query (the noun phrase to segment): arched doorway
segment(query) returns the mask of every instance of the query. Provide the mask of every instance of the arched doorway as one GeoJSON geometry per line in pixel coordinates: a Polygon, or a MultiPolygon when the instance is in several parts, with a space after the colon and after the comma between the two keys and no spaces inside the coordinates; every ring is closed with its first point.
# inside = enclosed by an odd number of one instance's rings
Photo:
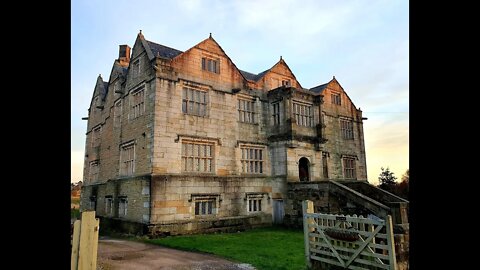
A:
{"type": "Polygon", "coordinates": [[[300,157],[298,168],[299,166],[299,178],[301,182],[310,181],[309,176],[309,163],[310,163],[308,159],[304,157],[302,157],[301,159],[300,157]]]}

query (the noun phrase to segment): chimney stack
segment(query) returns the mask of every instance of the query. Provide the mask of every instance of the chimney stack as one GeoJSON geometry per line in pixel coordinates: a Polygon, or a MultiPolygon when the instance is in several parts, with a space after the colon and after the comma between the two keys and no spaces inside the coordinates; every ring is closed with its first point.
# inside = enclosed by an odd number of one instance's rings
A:
{"type": "Polygon", "coordinates": [[[128,66],[130,59],[130,52],[131,48],[127,45],[119,45],[119,56],[118,61],[119,61],[121,66],[128,66]]]}

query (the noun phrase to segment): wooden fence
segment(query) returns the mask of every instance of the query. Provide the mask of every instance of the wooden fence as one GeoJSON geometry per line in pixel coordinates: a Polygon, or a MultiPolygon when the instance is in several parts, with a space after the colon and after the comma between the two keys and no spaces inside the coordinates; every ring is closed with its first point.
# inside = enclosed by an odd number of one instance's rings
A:
{"type": "Polygon", "coordinates": [[[71,270],[96,270],[98,241],[99,225],[99,219],[95,217],[95,211],[85,211],[81,213],[81,220],[76,220],[74,224],[74,228],[72,244],[71,265],[71,270]]]}
{"type": "Polygon", "coordinates": [[[303,201],[303,213],[305,256],[308,267],[311,268],[313,261],[317,261],[326,268],[334,268],[331,266],[338,266],[347,269],[380,269],[397,270],[394,245],[394,239],[391,215],[387,216],[386,220],[366,218],[362,216],[348,216],[317,213],[313,213],[313,201],[303,201]]]}

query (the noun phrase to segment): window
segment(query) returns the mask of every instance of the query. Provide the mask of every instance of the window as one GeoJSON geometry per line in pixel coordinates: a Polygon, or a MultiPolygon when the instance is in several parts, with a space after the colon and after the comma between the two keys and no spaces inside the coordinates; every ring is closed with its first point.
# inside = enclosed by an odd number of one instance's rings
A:
{"type": "Polygon", "coordinates": [[[92,134],[92,138],[91,140],[92,144],[92,148],[100,146],[101,138],[101,130],[102,126],[100,125],[94,128],[93,127],[92,134]]]}
{"type": "Polygon", "coordinates": [[[264,172],[263,170],[264,166],[263,161],[264,163],[263,154],[263,148],[257,148],[245,146],[241,146],[241,152],[242,156],[241,157],[242,173],[257,173],[259,174],[264,172]]]}
{"type": "Polygon", "coordinates": [[[194,199],[195,207],[195,215],[198,216],[212,215],[216,214],[216,198],[212,197],[198,197],[194,199]]]}
{"type": "Polygon", "coordinates": [[[239,121],[241,122],[250,123],[255,123],[256,119],[255,118],[255,102],[250,100],[243,100],[239,99],[238,102],[239,121]]]}
{"type": "Polygon", "coordinates": [[[188,172],[205,172],[209,173],[214,171],[213,168],[214,167],[213,160],[213,151],[214,149],[213,144],[208,143],[190,142],[182,142],[182,170],[188,172]]]}
{"type": "Polygon", "coordinates": [[[355,159],[356,158],[348,157],[344,157],[343,159],[344,171],[344,175],[345,179],[354,179],[356,178],[355,159]]]}
{"type": "Polygon", "coordinates": [[[129,175],[133,175],[133,174],[135,170],[135,146],[134,142],[130,142],[125,144],[121,145],[120,154],[120,175],[126,176],[129,175]]]}
{"type": "Polygon", "coordinates": [[[247,196],[248,200],[248,212],[261,212],[262,210],[262,201],[263,195],[249,195],[247,196]]]}
{"type": "Polygon", "coordinates": [[[290,86],[291,85],[291,81],[288,79],[286,80],[282,80],[282,86],[290,86]]]}
{"type": "Polygon", "coordinates": [[[96,196],[90,196],[89,199],[89,209],[92,210],[96,210],[96,196]]]}
{"type": "Polygon", "coordinates": [[[105,214],[108,215],[112,215],[113,211],[113,200],[112,196],[105,196],[105,214]]]}
{"type": "Polygon", "coordinates": [[[322,153],[322,159],[323,175],[326,180],[328,177],[328,153],[322,153]]]}
{"type": "Polygon", "coordinates": [[[219,74],[219,59],[214,60],[209,58],[204,58],[206,57],[202,58],[202,69],[205,70],[215,73],[219,74]]]}
{"type": "Polygon", "coordinates": [[[313,125],[313,110],[312,106],[308,105],[298,104],[300,103],[293,102],[293,111],[294,117],[296,121],[296,124],[301,126],[312,127],[313,125]]]}
{"type": "Polygon", "coordinates": [[[332,104],[341,105],[341,97],[339,93],[331,93],[331,96],[332,104]]]}
{"type": "Polygon", "coordinates": [[[272,104],[273,108],[273,117],[274,125],[280,125],[280,102],[277,102],[272,104]]]}
{"type": "Polygon", "coordinates": [[[127,215],[128,201],[127,196],[119,196],[119,217],[125,217],[127,215]]]}
{"type": "Polygon", "coordinates": [[[145,108],[145,91],[143,87],[137,90],[133,91],[132,90],[131,99],[131,106],[132,104],[130,115],[130,119],[134,119],[144,114],[145,108]]]}
{"type": "Polygon", "coordinates": [[[94,181],[98,180],[99,168],[99,160],[94,160],[89,163],[89,178],[88,178],[90,183],[94,181]]]}
{"type": "Polygon", "coordinates": [[[115,128],[119,128],[121,126],[122,108],[122,100],[118,100],[114,105],[114,126],[115,128]]]}
{"type": "Polygon", "coordinates": [[[182,112],[188,114],[200,116],[206,116],[207,100],[207,94],[206,92],[184,87],[183,89],[182,108],[182,112]]]}
{"type": "Polygon", "coordinates": [[[134,78],[138,77],[140,73],[140,59],[135,59],[137,60],[133,61],[132,66],[132,74],[134,78]]]}
{"type": "Polygon", "coordinates": [[[342,137],[344,139],[352,140],[354,139],[353,132],[353,121],[349,120],[341,119],[340,121],[342,137]]]}

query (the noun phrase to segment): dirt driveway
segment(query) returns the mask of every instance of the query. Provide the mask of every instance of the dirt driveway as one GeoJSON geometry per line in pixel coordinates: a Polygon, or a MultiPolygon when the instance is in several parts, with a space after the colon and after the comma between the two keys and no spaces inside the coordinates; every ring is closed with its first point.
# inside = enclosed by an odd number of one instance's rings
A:
{"type": "Polygon", "coordinates": [[[147,270],[152,270],[156,269],[169,270],[252,270],[256,269],[247,264],[236,263],[211,255],[183,251],[137,242],[104,237],[100,237],[99,242],[98,251],[97,270],[128,270],[132,269],[147,270]]]}

